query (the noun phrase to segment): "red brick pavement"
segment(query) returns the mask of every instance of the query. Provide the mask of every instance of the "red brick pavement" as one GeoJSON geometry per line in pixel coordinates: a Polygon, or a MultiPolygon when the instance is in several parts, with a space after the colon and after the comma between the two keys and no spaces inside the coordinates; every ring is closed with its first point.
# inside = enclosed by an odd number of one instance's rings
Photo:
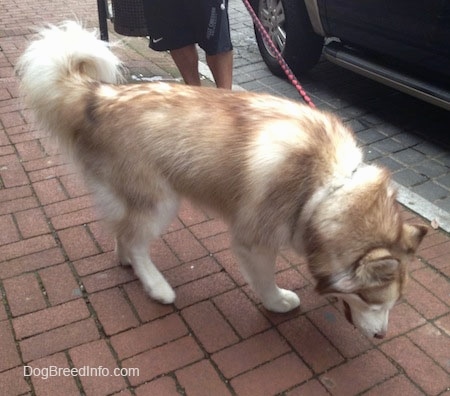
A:
{"type": "MultiPolygon", "coordinates": [[[[88,27],[97,25],[96,3],[90,0],[24,2],[16,0],[3,0],[0,9],[0,290],[0,395],[106,395],[113,394],[134,395],[268,395],[284,393],[288,395],[450,395],[450,236],[437,230],[429,232],[412,267],[407,296],[392,311],[389,336],[382,341],[367,339],[345,321],[338,305],[317,296],[304,262],[289,252],[279,258],[277,274],[280,284],[295,289],[302,298],[302,309],[283,315],[272,314],[262,308],[240,275],[229,249],[229,238],[223,223],[186,204],[165,235],[153,244],[154,258],[178,293],[175,305],[163,306],[152,301],[146,296],[131,269],[120,267],[114,255],[112,237],[103,229],[83,182],[49,139],[47,133],[34,127],[29,112],[22,109],[13,68],[36,26],[78,16],[88,27]],[[104,368],[96,375],[58,375],[45,379],[45,370],[52,367],[69,370],[75,368],[104,368]],[[113,375],[115,369],[139,369],[139,374],[113,375]],[[24,376],[25,365],[34,368],[37,375],[24,376]]],[[[166,55],[151,53],[142,39],[128,39],[118,51],[130,69],[148,75],[168,75],[175,69],[166,55]]],[[[418,216],[405,210],[405,216],[411,221],[422,221],[418,216]]]]}

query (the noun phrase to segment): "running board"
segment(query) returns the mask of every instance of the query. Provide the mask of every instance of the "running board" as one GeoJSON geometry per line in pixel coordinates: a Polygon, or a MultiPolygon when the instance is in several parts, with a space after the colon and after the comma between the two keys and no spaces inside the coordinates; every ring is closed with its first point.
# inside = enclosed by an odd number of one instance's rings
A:
{"type": "Polygon", "coordinates": [[[326,59],[340,66],[401,91],[450,111],[450,91],[410,75],[405,75],[400,73],[393,69],[378,64],[341,45],[336,42],[332,42],[324,47],[323,53],[326,59]]]}

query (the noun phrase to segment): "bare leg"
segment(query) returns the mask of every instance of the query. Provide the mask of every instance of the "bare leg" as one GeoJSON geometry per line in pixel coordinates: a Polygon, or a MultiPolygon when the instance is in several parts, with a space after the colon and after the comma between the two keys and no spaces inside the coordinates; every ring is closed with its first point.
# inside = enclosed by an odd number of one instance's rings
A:
{"type": "Polygon", "coordinates": [[[275,282],[275,266],[276,254],[272,251],[264,247],[258,246],[247,247],[235,241],[233,245],[234,251],[240,263],[242,272],[249,284],[261,300],[265,308],[274,312],[287,312],[299,306],[300,300],[296,293],[278,287],[275,282]]]}
{"type": "Polygon", "coordinates": [[[216,86],[219,88],[232,89],[232,80],[233,58],[233,51],[228,51],[214,55],[206,55],[206,60],[215,80],[216,86]]]}
{"type": "Polygon", "coordinates": [[[198,56],[197,49],[195,45],[189,45],[172,51],[171,49],[170,53],[184,80],[187,85],[201,86],[200,78],[198,70],[198,56]]]}

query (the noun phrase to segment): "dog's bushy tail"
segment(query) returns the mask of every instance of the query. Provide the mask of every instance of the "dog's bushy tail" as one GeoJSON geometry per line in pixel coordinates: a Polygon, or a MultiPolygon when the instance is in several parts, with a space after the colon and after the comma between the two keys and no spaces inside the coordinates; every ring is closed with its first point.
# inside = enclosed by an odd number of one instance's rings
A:
{"type": "Polygon", "coordinates": [[[40,31],[38,38],[30,44],[19,60],[16,67],[16,71],[21,81],[20,87],[26,103],[34,112],[39,123],[53,131],[58,133],[57,128],[65,128],[61,124],[62,106],[69,108],[71,104],[76,105],[78,98],[85,92],[83,88],[93,81],[116,84],[122,79],[122,66],[120,60],[111,52],[107,43],[98,39],[96,34],[83,29],[78,22],[68,21],[56,26],[49,26],[40,31]]]}

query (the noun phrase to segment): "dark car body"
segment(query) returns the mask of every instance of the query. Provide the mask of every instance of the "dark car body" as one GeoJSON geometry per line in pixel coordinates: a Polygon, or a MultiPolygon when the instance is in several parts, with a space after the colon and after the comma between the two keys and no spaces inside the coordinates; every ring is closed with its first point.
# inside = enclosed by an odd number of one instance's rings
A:
{"type": "MultiPolygon", "coordinates": [[[[450,110],[450,0],[366,0],[362,1],[346,0],[252,0],[252,4],[258,16],[290,66],[297,75],[309,70],[318,60],[322,53],[330,61],[450,110]]],[[[258,44],[262,55],[272,72],[281,75],[268,46],[264,44],[261,35],[257,32],[258,44]]]]}

